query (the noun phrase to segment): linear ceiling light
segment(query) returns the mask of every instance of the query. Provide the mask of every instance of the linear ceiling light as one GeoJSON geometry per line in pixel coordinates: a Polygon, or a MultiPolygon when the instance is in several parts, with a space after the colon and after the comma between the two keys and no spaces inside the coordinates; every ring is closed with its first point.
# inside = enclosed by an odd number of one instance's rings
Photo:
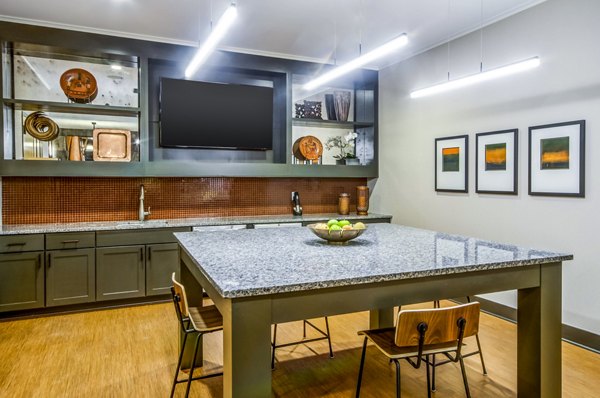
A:
{"type": "Polygon", "coordinates": [[[207,58],[225,34],[237,16],[236,4],[231,4],[219,20],[216,26],[212,31],[208,38],[198,50],[193,58],[190,62],[185,71],[185,77],[190,78],[206,60],[207,58]]]}
{"type": "Polygon", "coordinates": [[[534,57],[529,59],[480,73],[455,80],[453,80],[426,88],[421,89],[411,92],[410,97],[413,98],[418,98],[443,92],[498,78],[524,71],[534,68],[540,65],[540,61],[539,57],[534,57]]]}
{"type": "Polygon", "coordinates": [[[328,72],[310,81],[302,87],[306,90],[311,90],[320,86],[364,65],[369,63],[394,51],[408,43],[408,39],[406,34],[403,34],[398,37],[357,58],[328,72]]]}

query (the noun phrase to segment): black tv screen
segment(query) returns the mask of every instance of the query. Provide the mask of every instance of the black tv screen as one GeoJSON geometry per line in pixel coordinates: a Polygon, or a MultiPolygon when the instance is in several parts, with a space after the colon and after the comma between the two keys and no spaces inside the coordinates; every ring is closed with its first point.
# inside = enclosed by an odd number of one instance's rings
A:
{"type": "Polygon", "coordinates": [[[273,121],[273,89],[269,87],[204,82],[162,78],[160,90],[160,145],[164,147],[189,147],[263,150],[272,149],[273,121]]]}

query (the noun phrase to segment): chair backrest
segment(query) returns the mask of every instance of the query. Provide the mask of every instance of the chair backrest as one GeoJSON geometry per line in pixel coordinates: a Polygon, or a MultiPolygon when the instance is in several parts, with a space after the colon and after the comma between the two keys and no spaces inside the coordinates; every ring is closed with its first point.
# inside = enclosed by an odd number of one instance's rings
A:
{"type": "Polygon", "coordinates": [[[173,272],[172,276],[173,288],[174,294],[180,298],[176,301],[176,305],[178,305],[181,314],[184,318],[188,318],[189,314],[187,298],[185,291],[185,287],[175,279],[175,272],[173,272]]]}
{"type": "Polygon", "coordinates": [[[467,304],[444,308],[409,310],[403,310],[399,312],[396,329],[395,344],[402,347],[409,346],[418,346],[420,338],[419,325],[424,323],[428,326],[425,335],[424,344],[438,344],[443,343],[456,342],[459,337],[459,319],[465,319],[463,337],[468,337],[477,333],[479,324],[480,304],[477,302],[472,302],[467,304]]]}

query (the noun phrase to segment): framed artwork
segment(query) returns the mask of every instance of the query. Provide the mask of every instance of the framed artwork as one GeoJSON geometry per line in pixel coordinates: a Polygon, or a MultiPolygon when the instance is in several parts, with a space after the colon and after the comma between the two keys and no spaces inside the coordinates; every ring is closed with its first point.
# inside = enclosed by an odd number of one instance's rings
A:
{"type": "Polygon", "coordinates": [[[460,136],[437,138],[435,141],[435,190],[439,192],[455,192],[464,193],[468,192],[468,135],[462,135],[460,136]]]}
{"type": "Polygon", "coordinates": [[[435,237],[434,248],[436,268],[451,268],[457,266],[466,264],[468,261],[468,245],[467,247],[468,238],[464,238],[459,236],[455,236],[439,233],[437,233],[435,237]]]}
{"type": "Polygon", "coordinates": [[[576,121],[529,127],[529,195],[572,197],[585,197],[585,120],[576,121]]]}
{"type": "Polygon", "coordinates": [[[476,193],[518,195],[518,129],[506,130],[482,133],[476,134],[476,193]]]}

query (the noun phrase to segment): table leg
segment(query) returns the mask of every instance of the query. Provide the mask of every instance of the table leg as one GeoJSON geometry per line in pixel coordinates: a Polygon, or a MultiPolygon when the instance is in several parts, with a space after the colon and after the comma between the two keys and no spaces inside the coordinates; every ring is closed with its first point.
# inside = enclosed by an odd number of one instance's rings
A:
{"type": "Polygon", "coordinates": [[[229,398],[262,398],[271,397],[271,368],[270,364],[271,356],[271,300],[263,299],[232,300],[228,301],[228,308],[223,314],[224,327],[223,334],[223,351],[224,365],[223,396],[229,398]]]}
{"type": "Polygon", "coordinates": [[[553,263],[540,266],[540,287],[518,290],[518,352],[517,361],[518,379],[517,384],[519,397],[561,397],[561,312],[562,296],[561,286],[562,272],[561,263],[553,263]]]}
{"type": "Polygon", "coordinates": [[[380,328],[393,327],[394,325],[394,307],[390,308],[380,309],[370,311],[369,328],[372,329],[380,328]]]}
{"type": "MultiPolygon", "coordinates": [[[[182,262],[180,265],[180,282],[186,287],[186,294],[189,306],[202,306],[203,298],[203,289],[196,279],[190,272],[186,265],[182,262]]],[[[193,333],[187,336],[186,350],[183,355],[181,369],[190,369],[190,365],[192,361],[194,352],[194,344],[197,334],[193,333]]],[[[202,337],[200,337],[198,352],[195,367],[203,367],[203,354],[202,337]]],[[[183,342],[184,334],[180,327],[179,329],[179,350],[183,342]]]]}

